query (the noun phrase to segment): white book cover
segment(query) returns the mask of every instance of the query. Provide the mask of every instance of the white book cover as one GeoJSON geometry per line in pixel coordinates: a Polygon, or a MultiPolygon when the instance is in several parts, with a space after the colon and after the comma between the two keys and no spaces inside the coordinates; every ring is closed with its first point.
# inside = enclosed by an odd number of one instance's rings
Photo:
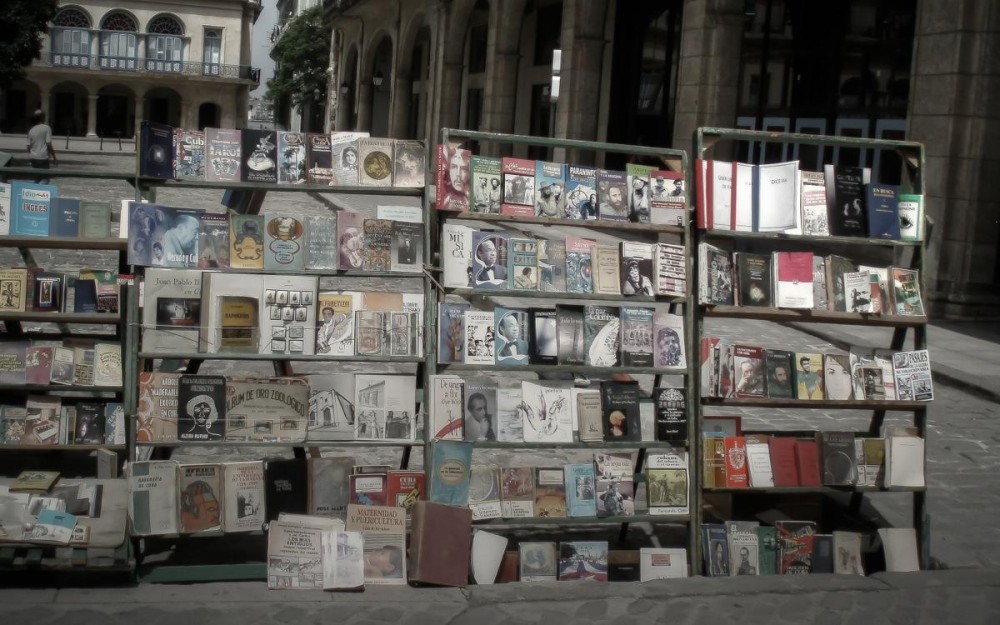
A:
{"type": "Polygon", "coordinates": [[[757,184],[755,189],[757,210],[757,232],[787,232],[798,228],[798,213],[797,215],[799,189],[798,184],[798,161],[781,163],[756,165],[757,184]]]}
{"type": "Polygon", "coordinates": [[[640,583],[658,579],[668,579],[683,578],[688,576],[687,550],[683,548],[663,548],[645,547],[639,549],[640,561],[640,583]]]}
{"type": "Polygon", "coordinates": [[[478,529],[473,535],[471,553],[471,571],[473,579],[477,585],[489,585],[495,582],[509,539],[503,536],[478,529]]]}
{"type": "Polygon", "coordinates": [[[318,280],[315,276],[269,276],[264,276],[263,290],[257,296],[263,301],[259,317],[259,349],[261,354],[315,355],[316,323],[316,300],[318,280]]]}
{"type": "Polygon", "coordinates": [[[865,575],[862,556],[862,537],[860,533],[844,531],[832,531],[832,543],[834,562],[834,574],[846,574],[865,575]]]}
{"type": "Polygon", "coordinates": [[[268,574],[267,588],[280,590],[301,589],[322,589],[324,580],[323,567],[322,529],[303,525],[293,522],[279,520],[269,523],[267,548],[268,574]]]}
{"type": "Polygon", "coordinates": [[[859,271],[855,272],[849,272],[844,274],[844,293],[847,312],[869,313],[872,312],[872,300],[871,279],[868,271],[859,271]]]}
{"type": "Polygon", "coordinates": [[[431,399],[431,433],[432,439],[455,440],[464,440],[463,426],[465,409],[464,402],[464,380],[458,376],[452,375],[430,375],[429,380],[431,399]]]}
{"type": "Polygon", "coordinates": [[[750,486],[755,488],[768,487],[774,487],[773,473],[770,458],[770,450],[769,445],[766,440],[762,441],[747,439],[745,445],[749,474],[750,486]]]}
{"type": "Polygon", "coordinates": [[[523,433],[525,442],[573,442],[573,401],[572,388],[538,384],[532,382],[524,381],[521,386],[522,392],[522,405],[523,433]]]}
{"type": "Polygon", "coordinates": [[[917,536],[914,528],[879,528],[878,533],[883,545],[886,567],[886,572],[914,572],[920,570],[917,545],[917,536]]]}
{"type": "Polygon", "coordinates": [[[376,375],[358,374],[355,379],[355,440],[415,441],[416,437],[416,377],[411,375],[376,375]]]}
{"type": "Polygon", "coordinates": [[[740,163],[735,163],[735,224],[732,230],[748,232],[753,231],[754,169],[755,165],[740,163]]]}
{"type": "Polygon", "coordinates": [[[711,185],[712,209],[713,222],[711,225],[711,229],[732,230],[731,208],[733,176],[733,163],[724,161],[706,161],[707,168],[711,174],[711,178],[707,183],[711,185]]]}
{"type": "Polygon", "coordinates": [[[114,387],[121,386],[123,382],[122,373],[122,358],[121,345],[117,343],[96,343],[94,347],[94,385],[100,387],[114,387]]]}
{"type": "Polygon", "coordinates": [[[442,226],[441,245],[441,260],[443,271],[443,280],[442,285],[446,288],[471,288],[471,270],[473,258],[472,241],[474,229],[464,225],[447,222],[442,226]]]}
{"type": "Polygon", "coordinates": [[[652,515],[681,515],[688,514],[690,510],[690,484],[687,452],[679,449],[673,451],[652,453],[648,455],[646,462],[648,512],[652,515]]]}
{"type": "Polygon", "coordinates": [[[202,301],[202,270],[147,268],[143,283],[142,330],[142,347],[144,351],[165,353],[198,351],[202,301]]]}
{"type": "Polygon", "coordinates": [[[224,483],[223,489],[225,498],[223,528],[226,533],[254,531],[261,530],[266,522],[264,479],[264,467],[261,461],[223,463],[224,483]]]}
{"type": "Polygon", "coordinates": [[[496,361],[495,354],[495,345],[494,312],[490,311],[468,310],[463,313],[463,334],[465,338],[466,345],[464,363],[478,365],[495,365],[496,361]]]}
{"type": "Polygon", "coordinates": [[[885,487],[909,487],[920,488],[925,486],[924,464],[925,452],[925,442],[923,438],[911,436],[892,436],[886,439],[885,458],[886,467],[885,482],[885,487]]]}
{"type": "Polygon", "coordinates": [[[928,350],[918,350],[914,351],[895,352],[892,356],[896,396],[899,400],[908,401],[930,401],[934,399],[933,386],[928,350]]]}
{"type": "Polygon", "coordinates": [[[264,276],[256,274],[240,274],[239,279],[233,279],[233,275],[210,273],[204,273],[202,277],[201,318],[201,331],[199,335],[199,351],[209,353],[239,351],[257,353],[259,328],[257,319],[244,317],[248,314],[261,316],[264,276]],[[232,319],[224,317],[224,308],[240,316],[237,324],[232,319]],[[236,301],[236,297],[247,306],[240,306],[230,309],[224,303],[236,301]]]}
{"type": "Polygon", "coordinates": [[[11,213],[11,184],[0,182],[0,235],[9,235],[10,231],[11,213]]]}
{"type": "Polygon", "coordinates": [[[725,524],[730,558],[729,567],[729,576],[759,575],[759,542],[758,531],[759,523],[755,521],[727,521],[725,524]]]}
{"type": "Polygon", "coordinates": [[[309,386],[309,409],[307,425],[307,439],[317,441],[353,440],[355,425],[355,374],[328,374],[312,374],[304,376],[309,386]]]}
{"type": "Polygon", "coordinates": [[[375,506],[367,506],[348,504],[346,530],[355,531],[362,533],[364,545],[364,580],[366,584],[381,585],[405,585],[407,580],[406,535],[406,509],[399,507],[375,506]]]}
{"type": "Polygon", "coordinates": [[[132,535],[141,536],[174,534],[178,533],[177,493],[179,464],[173,461],[131,462],[128,473],[128,486],[129,490],[128,509],[132,535]]]}
{"type": "Polygon", "coordinates": [[[415,316],[416,340],[416,351],[413,355],[419,357],[424,357],[425,325],[424,311],[425,297],[423,292],[417,293],[403,293],[403,311],[415,316]]]}
{"type": "Polygon", "coordinates": [[[472,513],[472,520],[477,521],[502,517],[502,510],[500,484],[500,469],[495,466],[478,466],[471,469],[469,496],[469,508],[472,513]]]}
{"type": "Polygon", "coordinates": [[[364,571],[365,567],[364,552],[364,543],[362,534],[358,532],[323,530],[321,534],[321,542],[323,554],[323,590],[352,589],[358,589],[364,586],[364,571]]]}
{"type": "Polygon", "coordinates": [[[376,206],[376,218],[394,221],[414,223],[423,223],[423,209],[419,206],[378,205],[376,206]]]}
{"type": "Polygon", "coordinates": [[[524,442],[523,425],[523,417],[521,411],[522,391],[520,383],[515,382],[510,384],[497,384],[497,440],[501,442],[524,442]]]}

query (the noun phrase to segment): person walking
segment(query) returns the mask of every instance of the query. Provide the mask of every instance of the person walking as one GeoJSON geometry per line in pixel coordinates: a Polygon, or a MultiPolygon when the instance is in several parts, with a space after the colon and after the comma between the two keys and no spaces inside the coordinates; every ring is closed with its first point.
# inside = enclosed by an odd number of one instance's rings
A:
{"type": "MultiPolygon", "coordinates": [[[[50,157],[52,164],[57,164],[57,158],[52,142],[52,130],[45,122],[45,113],[41,110],[36,110],[32,116],[32,126],[27,135],[30,164],[32,168],[45,169],[50,169],[50,157]]],[[[38,177],[35,182],[48,184],[50,180],[46,177],[38,177]]]]}

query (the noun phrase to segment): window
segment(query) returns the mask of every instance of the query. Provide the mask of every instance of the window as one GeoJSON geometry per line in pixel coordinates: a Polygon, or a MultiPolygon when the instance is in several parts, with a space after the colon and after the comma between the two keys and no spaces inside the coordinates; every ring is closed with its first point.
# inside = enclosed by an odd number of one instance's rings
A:
{"type": "Polygon", "coordinates": [[[66,66],[88,67],[90,63],[91,22],[89,16],[81,10],[76,8],[63,8],[53,19],[51,33],[51,61],[53,65],[66,66]]]}
{"type": "Polygon", "coordinates": [[[213,28],[207,28],[204,32],[204,42],[203,73],[206,75],[219,75],[221,59],[222,35],[221,29],[213,28]]]}
{"type": "Polygon", "coordinates": [[[136,58],[137,54],[137,34],[138,28],[136,22],[129,14],[120,11],[116,11],[107,15],[101,23],[101,39],[100,64],[103,69],[120,70],[137,70],[136,58]]]}
{"type": "Polygon", "coordinates": [[[151,71],[166,72],[180,72],[182,67],[184,43],[183,38],[183,27],[177,19],[168,15],[160,15],[153,18],[147,26],[146,57],[146,68],[151,71]]]}
{"type": "Polygon", "coordinates": [[[487,39],[488,37],[487,24],[471,27],[469,31],[469,49],[468,70],[469,74],[475,74],[485,72],[487,55],[487,39]]]}
{"type": "Polygon", "coordinates": [[[551,66],[554,49],[559,48],[559,40],[561,33],[561,27],[562,7],[561,2],[537,8],[537,13],[534,49],[534,66],[551,66]]]}

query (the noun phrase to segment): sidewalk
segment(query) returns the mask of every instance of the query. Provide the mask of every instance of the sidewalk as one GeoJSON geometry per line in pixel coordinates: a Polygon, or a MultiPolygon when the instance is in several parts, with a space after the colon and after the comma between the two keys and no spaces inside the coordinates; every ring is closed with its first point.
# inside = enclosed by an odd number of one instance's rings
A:
{"type": "MultiPolygon", "coordinates": [[[[100,138],[70,137],[60,136],[53,136],[53,146],[58,156],[64,153],[89,154],[124,154],[135,155],[135,139],[125,138],[119,139],[115,137],[100,138]]],[[[26,166],[28,157],[26,135],[20,134],[0,134],[0,151],[12,154],[17,163],[26,166]]]]}
{"type": "Polygon", "coordinates": [[[419,625],[489,625],[505,623],[564,623],[606,625],[613,623],[710,623],[714,625],[759,623],[958,624],[992,624],[1000,622],[1000,568],[910,573],[881,573],[868,577],[827,575],[694,578],[637,583],[597,583],[579,582],[519,583],[459,588],[370,587],[362,593],[327,593],[316,591],[266,591],[263,583],[219,583],[184,586],[145,585],[132,588],[84,589],[0,590],[7,623],[101,623],[108,625],[143,623],[210,623],[214,625],[272,623],[397,623],[419,625]]]}

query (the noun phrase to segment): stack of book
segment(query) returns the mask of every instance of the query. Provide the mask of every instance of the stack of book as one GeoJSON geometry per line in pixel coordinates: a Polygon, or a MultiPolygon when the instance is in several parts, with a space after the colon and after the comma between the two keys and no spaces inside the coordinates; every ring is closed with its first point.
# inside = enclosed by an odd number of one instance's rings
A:
{"type": "Polygon", "coordinates": [[[59,385],[94,387],[122,387],[122,365],[121,348],[120,344],[75,340],[66,340],[62,345],[54,345],[49,342],[33,342],[29,340],[0,342],[0,384],[17,386],[26,385],[38,386],[59,385]]]}
{"type": "Polygon", "coordinates": [[[119,402],[79,401],[53,396],[28,396],[24,405],[0,404],[0,444],[14,446],[59,445],[125,445],[126,439],[124,406],[119,402]]]}
{"type": "Polygon", "coordinates": [[[48,271],[37,268],[0,268],[0,312],[118,313],[120,297],[117,272],[88,269],[82,269],[76,274],[48,271]]]}
{"type": "Polygon", "coordinates": [[[63,237],[87,239],[106,239],[110,237],[112,209],[110,202],[90,201],[59,197],[59,186],[25,181],[14,181],[10,183],[0,182],[0,235],[48,237],[63,237]]]}

